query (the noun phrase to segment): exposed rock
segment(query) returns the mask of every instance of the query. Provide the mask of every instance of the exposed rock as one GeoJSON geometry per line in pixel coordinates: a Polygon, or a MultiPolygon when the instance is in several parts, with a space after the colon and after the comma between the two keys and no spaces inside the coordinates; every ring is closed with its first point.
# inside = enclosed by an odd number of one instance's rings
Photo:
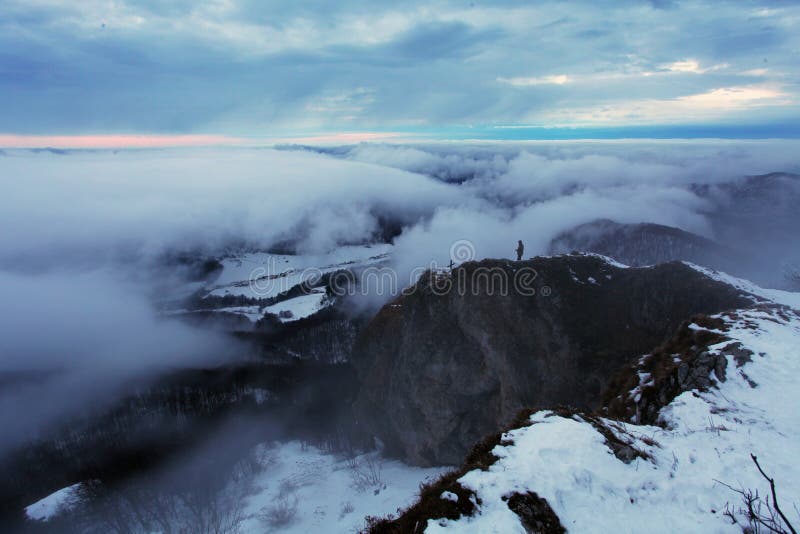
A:
{"type": "Polygon", "coordinates": [[[534,492],[527,492],[525,493],[513,493],[507,500],[508,508],[519,516],[521,522],[527,534],[565,534],[566,530],[561,523],[559,519],[550,506],[546,499],[541,498],[534,492]]]}
{"type": "MultiPolygon", "coordinates": [[[[714,385],[717,380],[724,382],[727,377],[728,356],[732,357],[738,369],[751,359],[752,353],[742,347],[740,343],[732,342],[715,351],[708,350],[711,345],[722,344],[730,340],[725,336],[726,324],[722,319],[699,315],[683,323],[669,340],[628,367],[621,370],[611,381],[604,395],[604,412],[612,417],[640,424],[657,424],[660,410],[683,392],[694,390],[706,390],[714,385]]],[[[739,370],[752,387],[757,386],[739,370]]]]}
{"type": "Polygon", "coordinates": [[[571,417],[576,420],[586,422],[592,425],[605,439],[605,444],[618,459],[625,463],[629,463],[638,458],[647,459],[651,459],[646,453],[634,446],[635,439],[623,427],[612,420],[604,419],[592,413],[580,412],[572,412],[569,410],[561,410],[561,415],[571,417]]]}
{"type": "Polygon", "coordinates": [[[620,268],[597,256],[573,255],[518,262],[491,260],[466,263],[449,273],[428,273],[407,293],[384,307],[358,337],[353,358],[362,386],[355,408],[362,425],[382,439],[389,451],[419,465],[459,464],[471,444],[508,422],[521,408],[563,404],[589,409],[599,408],[606,383],[617,370],[665,341],[684,319],[695,313],[711,313],[751,305],[751,301],[729,286],[710,279],[679,262],[638,269],[620,268]],[[535,272],[535,280],[516,289],[513,283],[535,272]]]}
{"type": "MultiPolygon", "coordinates": [[[[737,367],[742,367],[746,363],[752,362],[752,352],[742,347],[741,343],[735,343],[725,348],[725,352],[733,357],[737,367]]],[[[724,376],[722,378],[724,381],[724,376]]]]}

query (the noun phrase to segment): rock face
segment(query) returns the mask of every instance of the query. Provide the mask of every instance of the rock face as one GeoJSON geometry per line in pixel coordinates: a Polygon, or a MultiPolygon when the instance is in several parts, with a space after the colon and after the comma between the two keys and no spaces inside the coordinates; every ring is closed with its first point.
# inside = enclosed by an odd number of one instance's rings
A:
{"type": "MultiPolygon", "coordinates": [[[[753,354],[738,342],[734,342],[726,335],[730,322],[741,318],[737,311],[729,311],[718,317],[697,315],[684,322],[668,341],[623,369],[611,379],[604,395],[602,412],[609,417],[638,424],[658,425],[661,410],[683,392],[695,390],[704,391],[726,380],[728,375],[728,355],[735,362],[736,372],[746,380],[752,388],[757,386],[741,368],[752,359],[753,354]],[[716,345],[716,350],[709,350],[710,345],[716,345]]],[[[786,318],[782,306],[764,303],[754,305],[755,309],[786,318]]]]}
{"type": "Polygon", "coordinates": [[[518,262],[491,260],[466,263],[449,273],[429,273],[404,295],[384,307],[363,330],[355,345],[353,360],[362,385],[355,407],[360,423],[384,442],[388,451],[418,465],[458,464],[473,443],[511,420],[518,410],[562,404],[583,408],[598,408],[606,382],[621,368],[660,344],[686,319],[696,313],[714,313],[750,304],[750,300],[729,286],[719,283],[678,262],[647,268],[621,268],[598,256],[572,255],[518,262]],[[520,280],[536,272],[533,283],[519,284],[520,280]],[[502,279],[510,282],[503,292],[502,279]]]}

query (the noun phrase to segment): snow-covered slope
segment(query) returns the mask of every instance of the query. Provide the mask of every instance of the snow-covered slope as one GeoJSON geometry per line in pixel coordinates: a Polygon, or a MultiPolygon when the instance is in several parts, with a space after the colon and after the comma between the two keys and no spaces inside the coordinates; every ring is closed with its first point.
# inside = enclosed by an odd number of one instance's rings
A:
{"type": "Polygon", "coordinates": [[[339,247],[325,254],[275,254],[263,252],[250,252],[226,256],[220,260],[221,270],[213,281],[203,282],[192,282],[170,296],[179,307],[163,310],[166,315],[180,315],[201,312],[217,312],[242,316],[254,324],[268,314],[277,315],[282,322],[289,322],[310,316],[332,304],[335,300],[327,297],[325,287],[321,286],[313,287],[310,293],[300,294],[291,291],[302,284],[317,284],[324,275],[341,271],[359,272],[371,266],[379,265],[387,261],[393,246],[385,243],[371,245],[347,246],[339,247]],[[175,298],[175,294],[184,297],[191,294],[200,295],[199,305],[195,300],[190,307],[185,307],[183,300],[175,298]]]}
{"type": "Polygon", "coordinates": [[[79,502],[79,492],[83,484],[80,482],[58,490],[34,503],[25,508],[25,513],[28,518],[33,520],[46,521],[56,516],[77,506],[79,502]]]}
{"type": "Polygon", "coordinates": [[[800,309],[800,293],[796,292],[774,289],[769,289],[763,288],[747,280],[735,277],[723,272],[718,271],[704,267],[688,262],[682,262],[713,279],[728,284],[735,288],[758,297],[762,300],[776,303],[791,307],[796,309],[800,309]]]}
{"type": "Polygon", "coordinates": [[[246,498],[244,512],[245,520],[239,529],[243,534],[269,532],[298,533],[325,532],[338,533],[357,532],[364,524],[364,517],[369,514],[392,512],[412,501],[420,483],[437,476],[442,472],[442,468],[421,468],[411,467],[395,460],[384,459],[374,452],[348,458],[324,453],[313,447],[304,447],[298,441],[280,444],[260,446],[260,455],[263,471],[254,482],[254,493],[246,498]]]}
{"type": "Polygon", "coordinates": [[[283,322],[289,322],[308,317],[325,307],[329,301],[326,295],[325,288],[314,288],[310,293],[282,301],[276,304],[265,307],[263,311],[269,313],[276,315],[283,322]]]}
{"type": "Polygon", "coordinates": [[[207,294],[217,296],[235,295],[263,299],[273,297],[292,288],[314,276],[356,266],[366,266],[384,261],[391,250],[391,245],[380,244],[364,246],[345,246],[337,248],[329,253],[316,255],[285,255],[265,253],[251,253],[238,255],[221,260],[223,267],[222,272],[207,294]]]}
{"type": "MultiPolygon", "coordinates": [[[[800,454],[800,382],[800,317],[797,311],[775,305],[716,316],[724,321],[726,341],[708,347],[709,353],[724,355],[727,360],[726,378],[715,376],[716,385],[703,392],[686,390],[659,412],[663,427],[634,424],[598,418],[594,423],[582,415],[540,411],[530,416],[530,425],[507,432],[492,452],[499,459],[485,471],[471,470],[459,479],[462,486],[473,491],[480,503],[476,514],[456,520],[429,520],[426,532],[526,532],[519,518],[506,503],[511,494],[533,492],[545,499],[568,532],[741,532],[748,523],[741,494],[733,490],[757,491],[762,500],[762,512],[766,512],[765,498],[770,495],[769,485],[760,474],[750,455],[755,454],[762,468],[775,479],[780,506],[795,524],[800,523],[800,464],[796,461],[800,454]],[[634,449],[642,453],[627,463],[613,454],[597,421],[634,449]],[[746,364],[728,351],[736,343],[753,354],[746,364]]],[[[791,300],[792,294],[778,295],[791,300]]]]}

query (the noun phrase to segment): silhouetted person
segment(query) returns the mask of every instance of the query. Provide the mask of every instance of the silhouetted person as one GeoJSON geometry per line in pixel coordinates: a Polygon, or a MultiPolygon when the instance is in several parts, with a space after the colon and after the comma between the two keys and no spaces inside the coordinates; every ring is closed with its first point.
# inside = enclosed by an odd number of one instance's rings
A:
{"type": "Polygon", "coordinates": [[[517,257],[517,261],[521,261],[524,251],[524,246],[522,241],[518,239],[518,244],[516,249],[517,257]]]}

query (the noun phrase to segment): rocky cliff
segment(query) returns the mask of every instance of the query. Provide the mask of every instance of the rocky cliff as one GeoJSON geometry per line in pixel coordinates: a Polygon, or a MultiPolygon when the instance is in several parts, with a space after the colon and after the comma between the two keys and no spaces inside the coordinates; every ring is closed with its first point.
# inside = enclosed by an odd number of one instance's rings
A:
{"type": "Polygon", "coordinates": [[[659,344],[692,314],[717,312],[749,305],[751,301],[739,292],[678,262],[647,268],[625,268],[595,255],[569,255],[518,262],[495,260],[466,263],[448,273],[427,273],[414,287],[382,309],[359,335],[352,358],[362,385],[355,407],[361,424],[384,441],[388,451],[419,465],[457,464],[475,441],[508,422],[520,409],[563,404],[583,408],[598,408],[606,382],[621,368],[659,344]]]}

